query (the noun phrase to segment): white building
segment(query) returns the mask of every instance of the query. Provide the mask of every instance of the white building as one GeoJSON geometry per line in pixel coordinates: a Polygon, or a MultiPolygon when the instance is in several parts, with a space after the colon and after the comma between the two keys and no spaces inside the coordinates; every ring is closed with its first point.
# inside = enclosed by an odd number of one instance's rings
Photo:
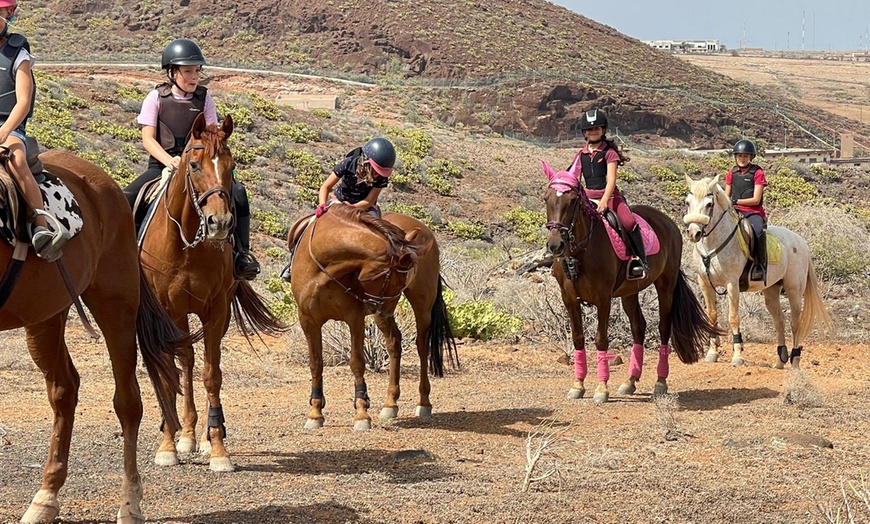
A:
{"type": "Polygon", "coordinates": [[[717,53],[725,51],[725,47],[717,40],[687,40],[683,41],[671,40],[651,40],[642,42],[654,48],[671,52],[680,53],[717,53]]]}

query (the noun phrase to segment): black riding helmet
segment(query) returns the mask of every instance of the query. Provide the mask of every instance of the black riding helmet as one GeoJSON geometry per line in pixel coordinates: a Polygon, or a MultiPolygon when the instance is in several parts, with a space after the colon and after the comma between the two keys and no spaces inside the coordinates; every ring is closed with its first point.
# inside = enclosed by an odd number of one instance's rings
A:
{"type": "Polygon", "coordinates": [[[757,154],[757,150],[755,145],[752,141],[745,139],[741,139],[734,144],[733,149],[733,154],[748,154],[753,157],[757,154]]]}
{"type": "Polygon", "coordinates": [[[389,177],[395,164],[396,158],[396,152],[392,143],[386,139],[379,136],[368,141],[363,145],[362,150],[366,157],[368,162],[377,173],[385,177],[389,177]]]}
{"type": "Polygon", "coordinates": [[[206,61],[199,46],[191,40],[182,38],[174,40],[167,45],[163,50],[161,63],[162,69],[167,70],[173,66],[182,66],[195,65],[202,66],[206,64],[206,61]]]}
{"type": "Polygon", "coordinates": [[[581,120],[581,132],[596,127],[601,127],[606,130],[608,125],[606,116],[603,112],[596,109],[592,109],[585,112],[581,120]]]}

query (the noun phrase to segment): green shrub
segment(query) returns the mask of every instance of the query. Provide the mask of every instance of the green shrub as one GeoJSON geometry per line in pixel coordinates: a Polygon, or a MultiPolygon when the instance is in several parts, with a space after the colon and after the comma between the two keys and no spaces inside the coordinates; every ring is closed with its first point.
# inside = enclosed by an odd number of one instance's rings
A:
{"type": "Polygon", "coordinates": [[[474,239],[480,239],[485,231],[484,226],[471,224],[461,221],[452,221],[447,224],[447,230],[451,232],[455,236],[460,238],[473,240],[474,239]]]}
{"type": "Polygon", "coordinates": [[[514,335],[520,330],[522,323],[520,318],[511,315],[505,311],[497,309],[493,301],[481,300],[471,301],[459,304],[454,304],[454,296],[451,292],[447,292],[444,297],[447,304],[448,316],[453,334],[458,338],[472,338],[480,340],[490,340],[497,337],[504,337],[514,335]]]}
{"type": "Polygon", "coordinates": [[[669,182],[677,181],[680,177],[676,173],[670,169],[666,167],[658,165],[654,165],[649,168],[650,172],[657,178],[662,181],[669,182]]]}
{"type": "Polygon", "coordinates": [[[276,103],[266,99],[256,93],[252,93],[250,97],[254,107],[254,112],[267,119],[268,120],[277,120],[281,117],[281,113],[280,109],[276,103]]]}
{"type": "Polygon", "coordinates": [[[325,178],[322,167],[316,158],[312,154],[305,151],[294,149],[290,149],[285,152],[285,158],[290,166],[296,171],[296,183],[302,187],[315,190],[319,190],[325,178]]]}
{"type": "Polygon", "coordinates": [[[143,90],[133,86],[121,85],[116,89],[115,93],[118,100],[129,100],[142,101],[146,97],[147,93],[143,90]]]}
{"type": "Polygon", "coordinates": [[[507,213],[504,217],[504,222],[511,227],[518,237],[523,241],[530,244],[537,244],[543,242],[546,236],[541,229],[546,221],[546,213],[539,211],[534,211],[522,208],[515,208],[507,213]]]}
{"type": "Polygon", "coordinates": [[[297,318],[298,309],[292,294],[290,283],[284,281],[274,274],[273,276],[265,280],[264,284],[269,292],[273,294],[274,298],[268,304],[269,308],[278,319],[288,324],[295,322],[297,318]]]}
{"type": "Polygon", "coordinates": [[[276,135],[290,140],[296,143],[306,143],[316,141],[320,139],[320,133],[317,131],[310,128],[304,123],[298,123],[294,124],[280,124],[275,132],[276,135]]]}
{"type": "Polygon", "coordinates": [[[419,220],[434,230],[435,226],[431,216],[423,206],[418,204],[408,204],[396,202],[389,202],[382,206],[383,211],[386,212],[400,213],[410,216],[419,220]]]}
{"type": "Polygon", "coordinates": [[[440,175],[436,173],[428,173],[426,180],[425,185],[437,193],[446,196],[453,194],[453,185],[440,175]]]}
{"type": "Polygon", "coordinates": [[[231,104],[216,102],[216,111],[220,119],[221,119],[228,115],[232,116],[234,128],[243,129],[249,129],[253,124],[253,113],[251,109],[247,107],[243,107],[238,104],[231,104]]]}
{"type": "Polygon", "coordinates": [[[618,175],[618,179],[620,182],[624,182],[628,184],[632,184],[638,182],[640,179],[639,175],[634,171],[632,169],[623,167],[619,171],[618,175]]]}
{"type": "Polygon", "coordinates": [[[256,184],[264,180],[261,174],[249,169],[236,169],[234,172],[234,178],[238,181],[245,184],[256,184]]]}
{"type": "Polygon", "coordinates": [[[664,184],[664,190],[667,195],[673,199],[681,202],[685,200],[689,192],[688,187],[684,179],[678,181],[669,181],[664,184]]]}
{"type": "Polygon", "coordinates": [[[768,181],[768,185],[765,191],[765,196],[772,205],[779,207],[786,208],[810,201],[818,197],[818,191],[815,186],[795,174],[794,170],[787,168],[782,168],[773,176],[768,181]]]}
{"type": "Polygon", "coordinates": [[[109,135],[116,139],[128,141],[138,141],[141,136],[141,131],[125,126],[104,120],[89,120],[86,126],[89,131],[102,135],[109,135]]]}
{"type": "Polygon", "coordinates": [[[818,164],[814,164],[809,167],[811,173],[812,173],[824,181],[831,182],[837,182],[841,181],[841,175],[836,169],[818,164]]]}
{"type": "Polygon", "coordinates": [[[330,111],[325,109],[315,109],[310,112],[311,115],[322,118],[331,119],[332,115],[330,111]]]}
{"type": "Polygon", "coordinates": [[[253,217],[256,223],[258,230],[270,236],[283,239],[286,234],[286,219],[281,213],[257,210],[253,212],[253,217]]]}
{"type": "Polygon", "coordinates": [[[278,260],[283,258],[285,254],[285,250],[279,247],[275,246],[269,246],[265,251],[266,255],[271,258],[278,260]]]}
{"type": "Polygon", "coordinates": [[[733,167],[735,163],[733,158],[730,154],[724,153],[721,153],[707,156],[707,165],[713,169],[718,173],[724,174],[733,167]]]}

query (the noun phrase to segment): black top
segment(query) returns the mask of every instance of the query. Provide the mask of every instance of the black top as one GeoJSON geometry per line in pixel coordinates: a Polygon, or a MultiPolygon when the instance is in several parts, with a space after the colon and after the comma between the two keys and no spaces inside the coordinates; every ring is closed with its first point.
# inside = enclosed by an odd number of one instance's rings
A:
{"type": "Polygon", "coordinates": [[[373,182],[370,187],[364,180],[359,180],[356,174],[359,162],[363,156],[362,148],[356,148],[347,154],[347,156],[332,170],[341,180],[337,185],[335,191],[336,198],[340,201],[355,204],[366,199],[373,188],[385,188],[388,184],[388,179],[379,175],[375,174],[373,182]]]}

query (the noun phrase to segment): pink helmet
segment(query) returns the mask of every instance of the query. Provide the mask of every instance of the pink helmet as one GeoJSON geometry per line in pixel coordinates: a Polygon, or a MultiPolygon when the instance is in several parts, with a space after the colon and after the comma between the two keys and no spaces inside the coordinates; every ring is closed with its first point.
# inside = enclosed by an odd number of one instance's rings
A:
{"type": "Polygon", "coordinates": [[[17,4],[17,0],[0,0],[0,8],[2,8],[15,7],[17,4]]]}

